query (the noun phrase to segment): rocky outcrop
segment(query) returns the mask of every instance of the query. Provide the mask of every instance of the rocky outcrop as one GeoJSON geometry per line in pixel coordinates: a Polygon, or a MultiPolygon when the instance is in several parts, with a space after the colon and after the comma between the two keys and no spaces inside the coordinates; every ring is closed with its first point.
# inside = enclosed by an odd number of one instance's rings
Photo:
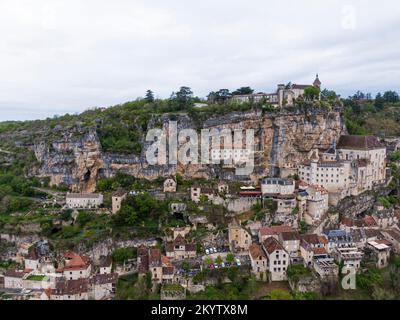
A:
{"type": "MultiPolygon", "coordinates": [[[[102,152],[101,145],[95,129],[89,129],[84,132],[73,132],[66,130],[62,133],[62,138],[49,142],[37,141],[32,147],[40,164],[38,175],[43,177],[48,176],[51,180],[51,184],[56,185],[64,184],[72,187],[74,191],[90,192],[95,190],[96,180],[100,177],[108,177],[120,170],[136,177],[152,180],[160,176],[167,176],[178,172],[187,177],[219,178],[235,180],[249,179],[255,181],[263,176],[278,174],[282,168],[294,166],[298,163],[308,158],[310,152],[315,149],[326,149],[330,147],[334,139],[338,139],[346,130],[339,111],[315,110],[272,113],[262,113],[261,111],[237,112],[222,116],[211,118],[199,125],[186,114],[177,115],[178,131],[184,129],[243,129],[253,129],[255,134],[255,167],[252,174],[247,177],[235,176],[235,171],[223,165],[205,165],[199,164],[179,165],[149,165],[146,160],[145,155],[149,143],[143,140],[143,150],[141,155],[123,155],[106,153],[102,152]]],[[[169,116],[164,114],[157,122],[161,127],[165,134],[168,134],[169,116]]],[[[155,121],[149,121],[148,130],[155,127],[155,121]]]]}

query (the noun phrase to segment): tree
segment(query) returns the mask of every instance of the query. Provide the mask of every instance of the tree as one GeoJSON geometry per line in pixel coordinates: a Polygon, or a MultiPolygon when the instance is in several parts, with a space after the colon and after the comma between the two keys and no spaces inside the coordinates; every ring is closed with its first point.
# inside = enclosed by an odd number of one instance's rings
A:
{"type": "Polygon", "coordinates": [[[76,219],[76,221],[80,227],[83,227],[92,220],[93,220],[93,215],[90,213],[86,211],[80,211],[76,219]]]}
{"type": "Polygon", "coordinates": [[[324,89],[321,93],[321,95],[322,99],[330,101],[334,101],[337,97],[337,96],[336,92],[332,90],[324,89]]]}
{"type": "Polygon", "coordinates": [[[233,253],[228,253],[226,257],[226,261],[230,263],[234,262],[234,260],[235,258],[233,253]]]}
{"type": "Polygon", "coordinates": [[[218,256],[215,261],[217,263],[215,264],[221,265],[223,261],[221,257],[222,256],[218,256]]]}
{"type": "Polygon", "coordinates": [[[221,89],[216,92],[210,92],[207,98],[210,103],[215,103],[222,104],[224,103],[231,98],[232,95],[228,89],[221,89]]]}
{"type": "Polygon", "coordinates": [[[149,103],[150,103],[154,102],[154,94],[151,90],[147,90],[146,93],[145,100],[149,103]]]}
{"type": "Polygon", "coordinates": [[[355,100],[362,100],[366,99],[366,95],[362,92],[359,90],[351,97],[349,97],[350,99],[355,100]]]}
{"type": "Polygon", "coordinates": [[[114,250],[112,254],[112,259],[114,263],[121,265],[127,260],[132,259],[136,257],[136,249],[130,248],[118,248],[114,250]]]}
{"type": "Polygon", "coordinates": [[[252,94],[254,91],[251,87],[247,86],[248,87],[242,87],[238,89],[231,94],[235,95],[243,95],[252,94]]]}
{"type": "Polygon", "coordinates": [[[316,87],[311,86],[306,88],[305,87],[304,93],[304,97],[305,95],[306,100],[312,101],[318,99],[320,94],[320,89],[316,87]]]}
{"type": "Polygon", "coordinates": [[[206,258],[205,256],[204,262],[206,266],[208,266],[212,264],[213,262],[212,258],[207,256],[206,258]]]}
{"type": "Polygon", "coordinates": [[[384,98],[383,98],[381,93],[378,93],[375,98],[374,105],[376,109],[377,111],[378,109],[378,111],[383,109],[384,107],[384,102],[385,102],[384,98]]]}
{"type": "Polygon", "coordinates": [[[383,98],[385,102],[393,103],[398,102],[399,102],[400,99],[398,93],[394,91],[387,91],[383,94],[383,98]]]}
{"type": "Polygon", "coordinates": [[[184,87],[181,87],[179,91],[175,93],[172,93],[170,100],[179,110],[183,110],[188,108],[192,106],[193,102],[193,93],[191,90],[191,88],[183,86],[184,87]]]}
{"type": "Polygon", "coordinates": [[[183,269],[186,273],[190,270],[190,266],[188,262],[187,261],[183,261],[181,267],[182,267],[182,271],[183,269]]]}

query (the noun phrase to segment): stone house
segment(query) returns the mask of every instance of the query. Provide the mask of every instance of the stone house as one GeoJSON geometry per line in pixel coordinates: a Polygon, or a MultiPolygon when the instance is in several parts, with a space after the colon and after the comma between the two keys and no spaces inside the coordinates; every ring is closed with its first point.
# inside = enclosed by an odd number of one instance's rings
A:
{"type": "Polygon", "coordinates": [[[246,230],[234,219],[229,225],[228,228],[228,239],[230,247],[232,252],[239,251],[247,251],[252,243],[252,239],[250,233],[246,230]]]}
{"type": "Polygon", "coordinates": [[[382,235],[389,241],[393,244],[393,252],[397,254],[400,254],[400,231],[397,229],[396,229],[392,228],[394,229],[389,229],[381,231],[382,235]]]}
{"type": "Polygon", "coordinates": [[[92,209],[99,208],[103,203],[103,195],[101,194],[93,194],[73,193],[68,193],[66,197],[66,207],[70,209],[92,209]]]}
{"type": "Polygon", "coordinates": [[[214,198],[215,193],[213,189],[208,187],[192,186],[191,189],[191,200],[196,203],[199,203],[202,195],[208,198],[209,201],[212,201],[214,198]]]}
{"type": "Polygon", "coordinates": [[[54,289],[49,289],[45,291],[49,300],[89,300],[89,279],[76,279],[68,280],[64,278],[61,278],[56,281],[54,289]]]}
{"type": "Polygon", "coordinates": [[[118,273],[104,273],[102,274],[97,274],[92,276],[89,280],[89,298],[96,300],[100,300],[111,297],[115,294],[116,290],[116,284],[118,280],[118,273]]]}
{"type": "Polygon", "coordinates": [[[273,237],[277,240],[279,239],[279,235],[283,232],[291,232],[293,231],[292,227],[291,227],[287,225],[281,225],[279,226],[265,226],[260,228],[258,232],[258,239],[261,244],[266,238],[273,237]]]}
{"type": "Polygon", "coordinates": [[[389,262],[392,244],[386,240],[378,240],[376,241],[369,241],[367,244],[366,248],[369,253],[371,253],[370,258],[372,258],[375,263],[377,268],[384,268],[388,266],[389,262]]]}
{"type": "Polygon", "coordinates": [[[64,261],[59,267],[56,271],[61,274],[68,280],[86,279],[90,277],[92,269],[91,261],[87,256],[79,255],[73,252],[68,252],[64,254],[64,261]]]}
{"type": "Polygon", "coordinates": [[[99,273],[102,274],[110,274],[112,271],[112,260],[111,256],[103,256],[100,258],[99,269],[99,273]]]}
{"type": "Polygon", "coordinates": [[[174,241],[166,244],[166,256],[171,259],[180,260],[194,258],[196,257],[196,244],[188,243],[187,242],[184,237],[180,234],[178,234],[174,241]]]}
{"type": "Polygon", "coordinates": [[[114,214],[118,213],[121,208],[122,202],[127,196],[127,192],[121,189],[117,191],[112,195],[112,214],[114,214]]]}
{"type": "Polygon", "coordinates": [[[10,269],[5,271],[4,276],[4,288],[9,289],[22,289],[23,287],[23,279],[24,277],[27,273],[22,270],[12,269],[10,269]]]}
{"type": "Polygon", "coordinates": [[[266,278],[268,267],[268,262],[267,257],[260,245],[254,243],[250,245],[249,250],[250,261],[251,261],[252,272],[257,278],[258,279],[262,280],[266,280],[266,278]]]}
{"type": "Polygon", "coordinates": [[[218,184],[218,193],[224,194],[228,194],[229,192],[229,186],[226,182],[222,181],[221,180],[218,184]]]}
{"type": "Polygon", "coordinates": [[[290,263],[289,255],[281,244],[273,237],[269,237],[262,242],[262,247],[267,256],[268,264],[268,271],[269,281],[287,281],[287,269],[290,263]]]}
{"type": "Polygon", "coordinates": [[[327,245],[327,240],[323,237],[316,234],[304,234],[306,235],[301,235],[300,240],[300,254],[303,259],[305,267],[309,267],[313,265],[313,261],[315,257],[322,255],[326,255],[327,253],[326,249],[327,245]]]}
{"type": "Polygon", "coordinates": [[[290,231],[292,232],[283,232],[279,234],[279,241],[283,246],[286,251],[289,255],[290,259],[292,263],[295,263],[299,261],[301,257],[300,254],[300,235],[299,233],[295,231],[290,231]]]}
{"type": "Polygon", "coordinates": [[[175,178],[171,176],[164,181],[163,188],[164,193],[175,193],[177,189],[177,183],[175,178]]]}

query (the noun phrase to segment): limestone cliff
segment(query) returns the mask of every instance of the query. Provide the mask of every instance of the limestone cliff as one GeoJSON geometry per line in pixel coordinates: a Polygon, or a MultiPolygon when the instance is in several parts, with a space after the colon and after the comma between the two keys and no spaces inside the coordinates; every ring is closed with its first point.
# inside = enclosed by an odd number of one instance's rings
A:
{"type": "MultiPolygon", "coordinates": [[[[305,160],[313,149],[327,149],[346,129],[339,111],[328,111],[315,109],[307,112],[301,111],[270,113],[264,114],[260,111],[240,112],[208,119],[200,125],[186,114],[177,115],[178,130],[188,128],[199,130],[203,128],[230,129],[253,129],[255,133],[255,169],[248,179],[254,181],[266,175],[277,174],[281,171],[296,165],[300,161],[305,160]]],[[[145,159],[145,151],[148,145],[144,140],[144,132],[142,139],[144,148],[141,155],[130,155],[112,154],[103,152],[95,128],[91,128],[83,132],[76,133],[69,131],[63,132],[61,137],[53,141],[47,142],[37,139],[32,147],[40,164],[36,174],[43,177],[48,176],[55,185],[65,184],[71,186],[76,191],[91,192],[95,190],[96,180],[100,177],[108,177],[120,170],[139,178],[154,179],[160,176],[166,176],[179,172],[187,177],[194,177],[234,179],[245,179],[245,177],[236,177],[232,168],[227,168],[222,165],[180,165],[150,166],[145,159]]],[[[157,123],[161,123],[162,130],[167,134],[169,120],[168,115],[163,115],[157,123]]],[[[147,129],[155,128],[155,123],[150,121],[147,129]]]]}

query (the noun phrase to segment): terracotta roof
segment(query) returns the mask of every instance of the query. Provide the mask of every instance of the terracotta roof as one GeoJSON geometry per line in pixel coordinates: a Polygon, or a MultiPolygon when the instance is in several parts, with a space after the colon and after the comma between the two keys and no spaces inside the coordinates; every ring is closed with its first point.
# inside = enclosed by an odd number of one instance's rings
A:
{"type": "Polygon", "coordinates": [[[319,236],[320,242],[324,244],[328,244],[328,239],[324,236],[319,236]]]}
{"type": "Polygon", "coordinates": [[[392,246],[393,245],[392,242],[389,241],[385,239],[380,239],[382,240],[376,240],[375,242],[379,244],[384,244],[388,246],[392,246]]]}
{"type": "Polygon", "coordinates": [[[313,251],[314,255],[318,255],[327,254],[327,252],[325,248],[313,248],[312,251],[313,251]]]}
{"type": "Polygon", "coordinates": [[[74,253],[68,253],[66,257],[65,266],[59,269],[60,270],[64,271],[69,270],[79,270],[86,269],[90,266],[90,261],[88,257],[79,255],[74,253]]]}
{"type": "Polygon", "coordinates": [[[253,243],[249,248],[249,252],[251,257],[255,260],[259,260],[260,256],[262,258],[266,258],[266,256],[261,247],[261,246],[255,243],[253,243]]]}
{"type": "Polygon", "coordinates": [[[149,266],[152,267],[156,267],[161,266],[161,253],[159,249],[153,248],[149,250],[149,266]]]}
{"type": "Polygon", "coordinates": [[[173,243],[175,247],[176,246],[184,246],[186,243],[186,241],[184,237],[180,234],[178,234],[178,235],[175,239],[173,243]]]}
{"type": "Polygon", "coordinates": [[[56,288],[51,290],[51,294],[54,295],[74,295],[83,293],[88,292],[88,283],[89,283],[88,279],[69,280],[61,279],[57,281],[56,282],[55,287],[56,288]]]}
{"type": "Polygon", "coordinates": [[[323,186],[319,185],[312,185],[309,187],[321,193],[321,195],[325,195],[329,193],[328,192],[323,186]]]}
{"type": "Polygon", "coordinates": [[[284,250],[283,246],[274,238],[273,237],[269,237],[263,241],[263,245],[264,249],[268,254],[272,254],[275,251],[280,250],[284,250]]]}
{"type": "Polygon", "coordinates": [[[171,264],[170,259],[166,256],[162,255],[161,258],[161,260],[163,267],[167,267],[172,265],[171,264]]]}
{"type": "Polygon", "coordinates": [[[364,225],[367,227],[377,226],[377,224],[373,217],[371,216],[365,216],[362,220],[364,225]]]}
{"type": "Polygon", "coordinates": [[[123,197],[128,194],[127,193],[125,190],[121,189],[117,190],[115,193],[114,192],[112,196],[115,197],[123,197]]]}
{"type": "Polygon", "coordinates": [[[21,270],[11,269],[9,269],[5,271],[4,276],[6,277],[19,278],[23,278],[23,276],[27,273],[21,270]]]}
{"type": "Polygon", "coordinates": [[[282,225],[278,226],[264,227],[260,228],[259,232],[261,236],[276,235],[277,235],[283,232],[291,232],[292,230],[293,229],[289,226],[285,225],[282,225]]]}
{"type": "Polygon", "coordinates": [[[91,285],[99,285],[111,283],[115,284],[117,282],[118,278],[118,273],[112,273],[108,274],[97,274],[91,277],[90,280],[89,279],[91,285]]]}
{"type": "Polygon", "coordinates": [[[321,244],[321,240],[319,236],[316,234],[303,234],[305,235],[301,235],[301,240],[308,244],[315,245],[321,244]]]}
{"type": "Polygon", "coordinates": [[[283,241],[291,241],[300,240],[300,236],[298,232],[294,231],[290,232],[282,232],[280,235],[283,241]]]}
{"type": "Polygon", "coordinates": [[[399,231],[395,229],[388,229],[390,230],[385,230],[385,231],[390,237],[394,239],[398,242],[400,242],[400,231],[399,231]]]}
{"type": "Polygon", "coordinates": [[[337,149],[351,149],[362,150],[377,149],[384,148],[384,145],[381,144],[376,137],[372,136],[365,136],[347,135],[343,135],[345,136],[341,136],[337,145],[337,149]]]}

